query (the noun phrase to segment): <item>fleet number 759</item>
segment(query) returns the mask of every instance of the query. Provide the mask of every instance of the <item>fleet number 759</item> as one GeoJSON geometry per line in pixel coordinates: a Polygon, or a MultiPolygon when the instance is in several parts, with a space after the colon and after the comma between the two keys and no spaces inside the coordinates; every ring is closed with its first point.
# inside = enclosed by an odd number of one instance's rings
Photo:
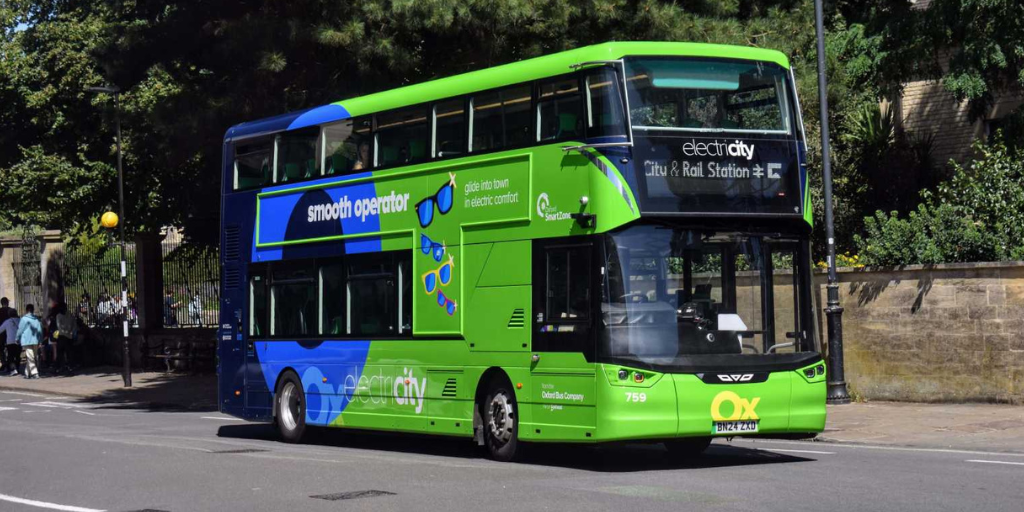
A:
{"type": "Polygon", "coordinates": [[[645,393],[629,392],[625,392],[626,400],[628,402],[634,402],[639,403],[646,402],[647,397],[645,393]]]}

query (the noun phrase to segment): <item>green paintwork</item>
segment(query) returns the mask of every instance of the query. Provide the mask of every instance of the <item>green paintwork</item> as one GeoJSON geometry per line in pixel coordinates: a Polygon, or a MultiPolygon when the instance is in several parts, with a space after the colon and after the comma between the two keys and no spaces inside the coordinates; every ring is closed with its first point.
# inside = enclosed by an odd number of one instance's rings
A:
{"type": "MultiPolygon", "coordinates": [[[[380,231],[312,239],[268,242],[256,238],[259,247],[381,237],[383,250],[413,250],[413,340],[373,340],[363,374],[397,376],[407,371],[427,382],[422,411],[396,403],[393,394],[381,389],[360,389],[332,426],[472,436],[475,403],[485,372],[498,372],[514,385],[519,406],[520,438],[531,441],[592,442],[710,435],[712,426],[711,405],[717,394],[730,391],[745,400],[755,400],[761,433],[820,432],[825,424],[825,376],[807,380],[800,371],[773,372],[766,383],[707,385],[691,374],[663,374],[645,370],[643,383],[618,380],[619,366],[587,362],[580,353],[540,353],[538,362],[531,361],[532,285],[532,239],[603,233],[640,219],[632,189],[624,193],[582,154],[560,149],[568,142],[372,172],[372,176],[260,193],[256,205],[266,198],[347,184],[374,183],[377,193],[409,193],[412,205],[454,179],[454,205],[447,215],[437,213],[427,229],[420,228],[414,208],[380,217],[380,231]],[[446,246],[445,260],[454,264],[453,280],[440,290],[458,306],[450,317],[437,303],[435,294],[426,294],[422,276],[442,265],[418,250],[421,232],[446,246]],[[596,226],[585,228],[561,213],[596,213],[596,226]],[[555,217],[547,220],[538,211],[542,193],[555,217]],[[590,199],[584,208],[579,200],[584,195],[590,199]]],[[[783,53],[762,49],[686,43],[608,43],[339,102],[354,116],[569,72],[569,64],[595,60],[617,59],[627,55],[683,55],[760,60],[790,66],[783,53]]],[[[594,153],[624,186],[628,182],[604,156],[594,153]]],[[[805,193],[805,216],[810,223],[810,195],[805,193]]]]}
{"type": "Polygon", "coordinates": [[[726,58],[772,62],[788,69],[790,65],[787,57],[781,52],[759,48],[696,43],[672,42],[610,42],[544,56],[368,95],[344,100],[335,103],[342,106],[354,117],[406,106],[420,102],[426,102],[568,73],[571,65],[590,61],[615,60],[628,56],[682,56],[726,58]]]}

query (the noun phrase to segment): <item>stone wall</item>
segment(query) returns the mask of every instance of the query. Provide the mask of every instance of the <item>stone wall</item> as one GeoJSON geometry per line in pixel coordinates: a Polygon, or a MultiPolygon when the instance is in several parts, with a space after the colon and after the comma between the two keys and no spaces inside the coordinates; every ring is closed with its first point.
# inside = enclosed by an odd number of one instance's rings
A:
{"type": "MultiPolygon", "coordinates": [[[[845,312],[843,316],[846,377],[852,392],[864,398],[885,400],[1024,403],[1024,262],[902,266],[895,268],[839,269],[840,296],[845,312]]],[[[821,305],[825,304],[825,275],[815,276],[821,305]]],[[[824,318],[818,317],[824,345],[824,318]]]]}

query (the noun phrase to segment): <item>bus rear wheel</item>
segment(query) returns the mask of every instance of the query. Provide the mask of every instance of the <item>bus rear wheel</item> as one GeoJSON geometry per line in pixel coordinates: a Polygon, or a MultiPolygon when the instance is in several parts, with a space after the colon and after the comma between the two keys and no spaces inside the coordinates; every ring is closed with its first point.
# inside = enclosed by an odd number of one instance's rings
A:
{"type": "Polygon", "coordinates": [[[274,417],[276,426],[281,436],[286,442],[293,443],[301,442],[306,429],[305,414],[305,400],[304,391],[300,381],[294,373],[288,373],[280,380],[275,394],[274,417]]]}
{"type": "Polygon", "coordinates": [[[682,438],[666,441],[664,443],[669,452],[674,456],[686,458],[691,458],[701,455],[709,446],[712,440],[712,437],[692,437],[688,438],[682,438]]]}
{"type": "Polygon", "coordinates": [[[512,387],[503,379],[496,379],[491,385],[484,401],[481,405],[485,443],[489,454],[492,459],[497,461],[508,462],[515,460],[521,455],[522,449],[518,440],[518,407],[512,387]]]}

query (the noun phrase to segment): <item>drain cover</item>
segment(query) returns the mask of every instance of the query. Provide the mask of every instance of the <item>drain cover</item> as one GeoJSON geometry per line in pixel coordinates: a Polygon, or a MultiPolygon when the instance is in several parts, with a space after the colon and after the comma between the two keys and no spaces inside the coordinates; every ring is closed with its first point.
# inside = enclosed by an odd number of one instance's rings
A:
{"type": "Polygon", "coordinates": [[[215,454],[235,454],[258,453],[270,451],[263,449],[231,449],[227,450],[222,450],[209,452],[215,454]]]}
{"type": "Polygon", "coordinates": [[[332,501],[347,500],[351,499],[368,498],[391,495],[395,495],[395,493],[378,490],[363,490],[361,491],[353,491],[330,494],[309,496],[312,498],[332,501]]]}

